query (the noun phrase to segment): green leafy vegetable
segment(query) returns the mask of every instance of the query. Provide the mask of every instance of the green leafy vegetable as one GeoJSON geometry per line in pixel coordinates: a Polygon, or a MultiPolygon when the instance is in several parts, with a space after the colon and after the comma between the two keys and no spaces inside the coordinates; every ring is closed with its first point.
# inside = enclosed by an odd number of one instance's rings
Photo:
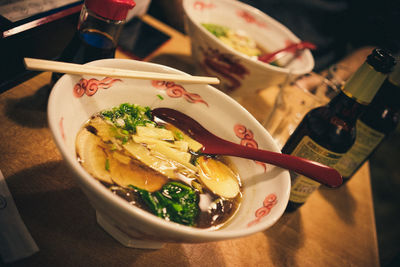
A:
{"type": "Polygon", "coordinates": [[[140,195],[143,201],[153,213],[159,217],[178,223],[190,226],[193,226],[199,213],[198,203],[199,199],[198,194],[190,187],[178,182],[169,182],[163,186],[161,190],[153,193],[147,191],[131,185],[129,186],[135,189],[140,195]]]}
{"type": "Polygon", "coordinates": [[[122,103],[119,107],[115,107],[110,110],[106,110],[100,113],[104,118],[111,121],[117,128],[121,128],[123,134],[132,134],[136,132],[136,126],[146,126],[146,124],[156,124],[150,119],[152,118],[151,111],[150,107],[142,107],[138,105],[126,103],[122,103]]]}
{"type": "Polygon", "coordinates": [[[184,137],[182,133],[178,131],[175,131],[174,134],[177,140],[184,140],[184,137]]]}
{"type": "Polygon", "coordinates": [[[105,162],[105,170],[109,171],[110,169],[110,165],[108,157],[105,162]]]}
{"type": "Polygon", "coordinates": [[[222,26],[214,24],[208,23],[202,23],[203,28],[204,27],[210,32],[217,37],[226,36],[229,29],[229,28],[222,26]]]}

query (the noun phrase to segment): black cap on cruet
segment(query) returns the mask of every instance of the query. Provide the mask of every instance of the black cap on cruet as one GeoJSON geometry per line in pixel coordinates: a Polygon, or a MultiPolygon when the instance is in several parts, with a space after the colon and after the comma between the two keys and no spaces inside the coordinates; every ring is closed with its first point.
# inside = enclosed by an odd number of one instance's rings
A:
{"type": "Polygon", "coordinates": [[[377,71],[386,74],[390,73],[395,65],[396,65],[396,61],[389,51],[381,48],[377,48],[373,50],[373,51],[367,58],[367,63],[368,63],[377,71]]]}

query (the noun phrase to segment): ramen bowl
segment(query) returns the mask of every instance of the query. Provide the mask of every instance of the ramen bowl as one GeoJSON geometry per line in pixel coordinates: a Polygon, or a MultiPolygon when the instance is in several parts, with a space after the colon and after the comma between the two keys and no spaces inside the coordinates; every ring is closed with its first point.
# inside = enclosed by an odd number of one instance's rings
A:
{"type": "MultiPolygon", "coordinates": [[[[222,92],[208,85],[193,85],[170,82],[132,79],[118,79],[110,77],[103,77],[64,75],[53,87],[48,103],[48,122],[56,144],[66,162],[84,193],[95,210],[98,224],[107,232],[125,246],[140,248],[159,248],[166,242],[175,242],[192,243],[216,241],[242,237],[262,231],[273,225],[282,216],[288,201],[290,186],[290,180],[288,171],[269,165],[245,159],[230,158],[241,177],[243,197],[239,209],[229,222],[220,229],[202,229],[167,221],[131,204],[111,191],[87,172],[77,160],[76,138],[79,131],[92,115],[100,111],[126,103],[131,103],[152,108],[167,107],[180,111],[192,117],[213,133],[232,142],[250,145],[278,152],[278,148],[269,134],[251,115],[234,100],[222,92]]],[[[165,66],[132,60],[120,59],[106,59],[88,63],[89,65],[124,69],[188,75],[182,72],[165,66]]]]}
{"type": "Polygon", "coordinates": [[[314,62],[311,52],[307,49],[289,61],[282,62],[281,67],[262,62],[257,59],[240,52],[223,42],[203,26],[204,23],[226,27],[233,31],[241,32],[253,41],[262,49],[262,53],[272,52],[283,48],[290,44],[300,42],[299,38],[294,35],[289,29],[274,19],[257,9],[238,1],[226,0],[209,1],[205,0],[183,0],[185,29],[191,40],[192,55],[201,73],[216,76],[221,80],[221,84],[218,88],[233,97],[239,99],[258,90],[277,85],[285,81],[289,75],[294,78],[309,72],[314,68],[314,62]]]}

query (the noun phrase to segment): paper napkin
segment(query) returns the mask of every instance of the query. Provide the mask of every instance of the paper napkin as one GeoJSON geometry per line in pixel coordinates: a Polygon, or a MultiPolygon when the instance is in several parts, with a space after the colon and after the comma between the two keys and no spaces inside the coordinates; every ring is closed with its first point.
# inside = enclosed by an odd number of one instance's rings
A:
{"type": "Polygon", "coordinates": [[[0,172],[0,254],[4,262],[8,263],[30,256],[38,251],[39,249],[25,225],[21,218],[11,194],[1,171],[0,172]]]}

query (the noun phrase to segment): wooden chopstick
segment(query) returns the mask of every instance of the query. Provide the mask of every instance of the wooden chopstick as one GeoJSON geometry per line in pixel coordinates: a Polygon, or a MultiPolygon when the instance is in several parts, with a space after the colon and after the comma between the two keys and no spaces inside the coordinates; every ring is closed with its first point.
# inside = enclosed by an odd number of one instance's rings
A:
{"type": "Polygon", "coordinates": [[[42,71],[49,71],[61,73],[84,75],[93,75],[113,77],[124,78],[132,78],[150,80],[155,80],[170,81],[195,84],[218,84],[220,83],[219,79],[214,77],[194,76],[188,76],[180,74],[173,74],[150,72],[110,68],[93,66],[47,60],[31,58],[24,58],[25,67],[29,70],[42,71]]]}

